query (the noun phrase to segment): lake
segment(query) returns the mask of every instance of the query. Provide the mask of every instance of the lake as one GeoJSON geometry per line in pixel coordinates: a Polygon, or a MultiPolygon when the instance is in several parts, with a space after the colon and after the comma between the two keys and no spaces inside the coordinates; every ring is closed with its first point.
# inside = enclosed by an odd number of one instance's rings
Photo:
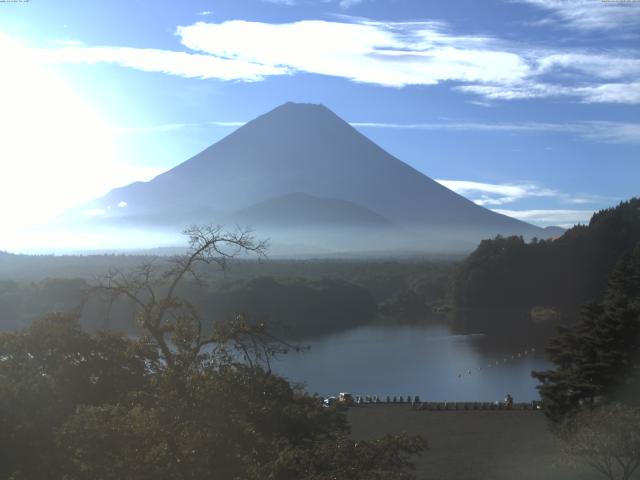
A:
{"type": "Polygon", "coordinates": [[[501,401],[509,392],[516,402],[537,400],[536,380],[531,377],[530,371],[550,368],[550,364],[544,360],[542,348],[522,344],[518,347],[496,347],[488,336],[454,334],[446,325],[395,325],[391,326],[366,326],[331,335],[299,342],[310,346],[310,350],[281,356],[273,364],[273,369],[293,382],[304,382],[308,391],[324,396],[335,395],[339,392],[350,392],[356,395],[400,396],[417,395],[424,401],[501,401]]]}

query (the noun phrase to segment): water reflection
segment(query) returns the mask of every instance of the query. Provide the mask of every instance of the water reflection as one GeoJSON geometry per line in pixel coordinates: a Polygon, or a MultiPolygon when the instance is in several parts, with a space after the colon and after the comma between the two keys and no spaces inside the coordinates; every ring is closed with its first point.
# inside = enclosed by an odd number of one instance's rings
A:
{"type": "Polygon", "coordinates": [[[341,391],[348,391],[358,395],[398,396],[417,395],[427,401],[499,401],[509,392],[516,402],[538,399],[535,380],[529,375],[532,370],[546,369],[550,365],[542,358],[542,349],[536,346],[512,346],[496,345],[488,335],[474,334],[456,334],[446,325],[398,325],[392,326],[368,326],[305,341],[312,349],[301,354],[292,354],[279,358],[273,365],[276,371],[295,382],[305,382],[308,391],[322,395],[334,395],[341,391]]]}

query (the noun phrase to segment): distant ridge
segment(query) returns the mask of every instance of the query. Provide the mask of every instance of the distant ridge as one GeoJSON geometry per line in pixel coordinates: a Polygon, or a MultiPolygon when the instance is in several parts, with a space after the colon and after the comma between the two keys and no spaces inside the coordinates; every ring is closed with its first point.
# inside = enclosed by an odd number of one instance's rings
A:
{"type": "Polygon", "coordinates": [[[564,228],[557,226],[550,226],[544,228],[545,234],[546,232],[546,237],[550,238],[553,237],[559,237],[563,235],[567,230],[564,228]]]}
{"type": "MultiPolygon", "coordinates": [[[[429,249],[437,250],[442,246],[470,249],[482,238],[513,234],[543,238],[557,234],[481,207],[448,189],[389,154],[323,105],[286,103],[244,125],[229,135],[188,160],[148,182],[139,182],[114,190],[82,208],[102,213],[91,222],[117,226],[130,224],[179,229],[190,223],[246,223],[323,229],[377,225],[389,248],[429,249]]],[[[82,211],[75,211],[76,217],[82,218],[82,211]]],[[[335,245],[334,249],[341,250],[343,245],[335,245]]],[[[316,238],[318,232],[308,232],[316,238]]]]}
{"type": "Polygon", "coordinates": [[[238,211],[230,215],[230,218],[238,222],[256,225],[265,225],[275,227],[306,227],[313,226],[340,227],[389,227],[393,225],[391,221],[376,213],[347,200],[323,198],[296,192],[267,200],[238,211]]]}

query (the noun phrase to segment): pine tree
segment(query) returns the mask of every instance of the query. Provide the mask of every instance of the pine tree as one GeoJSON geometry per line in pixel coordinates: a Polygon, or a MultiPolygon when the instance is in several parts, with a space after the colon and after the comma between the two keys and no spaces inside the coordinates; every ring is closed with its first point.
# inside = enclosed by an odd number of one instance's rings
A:
{"type": "Polygon", "coordinates": [[[545,406],[545,411],[552,421],[558,422],[571,417],[583,406],[590,407],[597,403],[625,397],[637,382],[640,351],[640,243],[631,254],[623,256],[609,277],[608,287],[603,296],[601,302],[588,305],[583,309],[582,318],[575,326],[560,328],[557,336],[550,341],[546,350],[549,358],[557,367],[553,370],[532,373],[541,383],[539,390],[545,406]]]}

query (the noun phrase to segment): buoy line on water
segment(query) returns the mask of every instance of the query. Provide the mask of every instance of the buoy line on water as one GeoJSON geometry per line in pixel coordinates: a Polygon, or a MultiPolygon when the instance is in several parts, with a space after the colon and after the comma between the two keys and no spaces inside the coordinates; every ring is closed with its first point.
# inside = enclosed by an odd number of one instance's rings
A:
{"type": "MultiPolygon", "coordinates": [[[[531,354],[535,353],[536,349],[532,347],[511,355],[507,355],[502,358],[495,361],[487,364],[486,368],[489,369],[494,368],[511,363],[518,361],[527,357],[531,354]]],[[[457,377],[461,379],[472,375],[474,371],[479,372],[483,371],[483,366],[479,366],[472,369],[468,369],[464,372],[458,373],[457,377]]]]}

